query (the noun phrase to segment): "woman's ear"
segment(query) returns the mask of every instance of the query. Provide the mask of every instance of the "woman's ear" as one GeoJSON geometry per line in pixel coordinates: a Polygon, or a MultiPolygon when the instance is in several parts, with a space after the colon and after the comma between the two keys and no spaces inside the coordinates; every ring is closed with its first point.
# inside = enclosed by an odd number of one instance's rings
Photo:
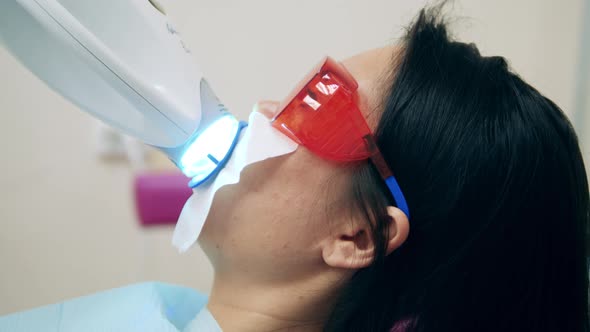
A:
{"type": "MultiPolygon", "coordinates": [[[[355,221],[351,223],[344,223],[340,228],[335,230],[322,244],[322,256],[325,263],[330,266],[338,268],[354,269],[358,269],[366,267],[372,264],[374,258],[375,248],[373,237],[370,226],[365,221],[355,221]]],[[[387,251],[388,255],[404,243],[409,233],[409,224],[407,216],[398,207],[388,206],[387,213],[391,217],[388,228],[387,251]]]]}
{"type": "Polygon", "coordinates": [[[391,254],[394,250],[400,247],[406,240],[409,234],[410,227],[408,217],[403,211],[396,207],[392,206],[388,206],[387,210],[388,214],[391,218],[389,229],[389,237],[387,247],[387,255],[391,254]]]}

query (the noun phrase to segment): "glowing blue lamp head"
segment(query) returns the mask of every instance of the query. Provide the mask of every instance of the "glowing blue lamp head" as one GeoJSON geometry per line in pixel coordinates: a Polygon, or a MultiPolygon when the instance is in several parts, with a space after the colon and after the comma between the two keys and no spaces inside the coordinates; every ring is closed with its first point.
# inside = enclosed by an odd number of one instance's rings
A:
{"type": "Polygon", "coordinates": [[[160,148],[179,168],[187,177],[192,178],[188,185],[192,188],[199,186],[216,176],[230,158],[239,138],[241,130],[248,124],[239,121],[230,113],[224,107],[210,89],[207,83],[203,80],[201,84],[202,117],[199,129],[195,131],[185,143],[180,146],[172,148],[160,148]]]}
{"type": "Polygon", "coordinates": [[[184,174],[192,179],[188,185],[194,188],[205,182],[219,172],[225,165],[238,141],[241,129],[245,127],[245,123],[240,122],[231,115],[228,114],[221,117],[198,134],[194,138],[185,148],[177,164],[184,174]]]}

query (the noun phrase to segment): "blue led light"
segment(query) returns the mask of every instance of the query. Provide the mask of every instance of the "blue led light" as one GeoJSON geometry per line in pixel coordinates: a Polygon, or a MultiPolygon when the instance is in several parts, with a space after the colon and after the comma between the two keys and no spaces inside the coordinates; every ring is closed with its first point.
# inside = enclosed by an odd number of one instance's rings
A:
{"type": "Polygon", "coordinates": [[[232,116],[228,114],[219,118],[205,129],[186,147],[179,160],[178,165],[184,174],[192,179],[190,185],[193,187],[205,181],[213,173],[224,165],[220,165],[221,161],[226,161],[228,156],[231,152],[238,134],[241,128],[240,122],[232,116]]]}

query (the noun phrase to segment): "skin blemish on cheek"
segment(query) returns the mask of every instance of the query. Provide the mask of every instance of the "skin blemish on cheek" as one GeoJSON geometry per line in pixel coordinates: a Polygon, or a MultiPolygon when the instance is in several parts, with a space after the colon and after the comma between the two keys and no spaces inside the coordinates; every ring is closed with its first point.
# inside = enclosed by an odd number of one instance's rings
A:
{"type": "Polygon", "coordinates": [[[274,235],[269,232],[266,232],[265,235],[265,239],[268,241],[272,240],[273,236],[274,235]]]}
{"type": "Polygon", "coordinates": [[[278,192],[274,192],[272,193],[270,198],[272,202],[280,202],[282,194],[278,192]]]}

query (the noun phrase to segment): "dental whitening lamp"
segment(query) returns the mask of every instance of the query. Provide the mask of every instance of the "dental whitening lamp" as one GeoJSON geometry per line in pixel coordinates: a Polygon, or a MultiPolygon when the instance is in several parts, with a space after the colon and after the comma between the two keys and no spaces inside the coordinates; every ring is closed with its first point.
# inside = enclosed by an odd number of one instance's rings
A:
{"type": "Polygon", "coordinates": [[[85,111],[108,124],[161,150],[191,179],[190,186],[195,187],[213,177],[223,166],[229,157],[238,139],[240,131],[245,125],[232,116],[214,94],[173,25],[169,21],[163,8],[156,0],[4,0],[0,5],[0,41],[16,58],[53,89],[85,111]]]}

